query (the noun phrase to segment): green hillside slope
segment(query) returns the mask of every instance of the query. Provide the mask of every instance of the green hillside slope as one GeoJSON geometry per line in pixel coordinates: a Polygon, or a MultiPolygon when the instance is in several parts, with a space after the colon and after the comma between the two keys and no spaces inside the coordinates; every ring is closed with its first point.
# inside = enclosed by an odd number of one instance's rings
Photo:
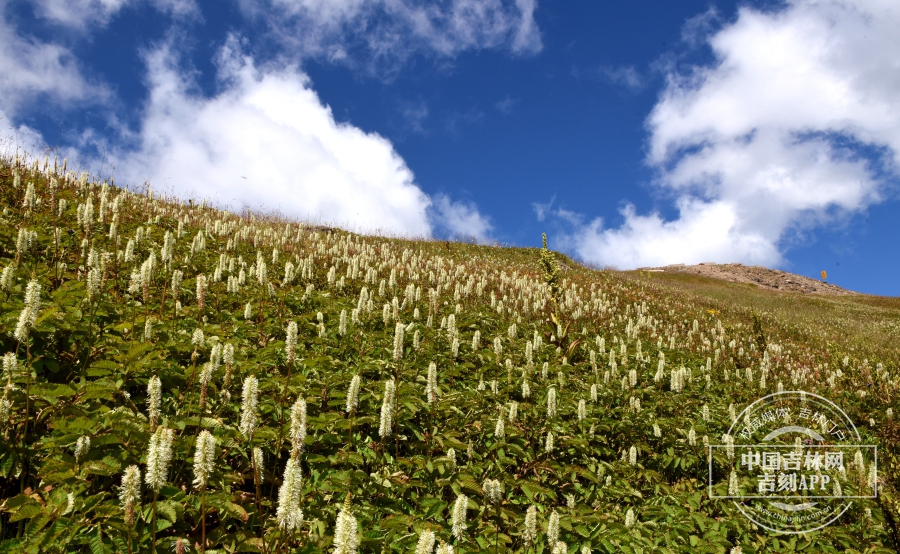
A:
{"type": "Polygon", "coordinates": [[[4,159],[0,165],[0,355],[4,355],[0,412],[0,552],[173,552],[357,552],[602,552],[899,552],[900,431],[898,427],[900,300],[864,296],[829,297],[789,295],[691,276],[593,270],[543,250],[361,236],[272,217],[230,213],[205,205],[128,192],[47,160],[4,159]],[[727,444],[725,435],[737,415],[759,397],[782,390],[804,390],[828,398],[850,415],[865,445],[878,445],[878,464],[851,465],[841,489],[848,495],[877,481],[878,499],[858,499],[838,521],[811,534],[777,534],[752,524],[731,501],[710,499],[709,478],[726,483],[735,459],[719,448],[710,462],[706,444],[727,444]]]}

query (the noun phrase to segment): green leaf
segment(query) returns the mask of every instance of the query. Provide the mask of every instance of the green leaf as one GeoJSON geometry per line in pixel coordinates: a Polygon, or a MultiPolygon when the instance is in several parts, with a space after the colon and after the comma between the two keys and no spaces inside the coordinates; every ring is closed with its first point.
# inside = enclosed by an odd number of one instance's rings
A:
{"type": "Polygon", "coordinates": [[[118,388],[114,387],[111,383],[98,381],[87,384],[83,392],[78,400],[83,401],[97,398],[102,399],[113,399],[118,392],[118,388]]]}
{"type": "Polygon", "coordinates": [[[31,394],[33,397],[58,398],[75,395],[75,391],[69,386],[62,384],[36,384],[31,387],[31,394]]]}
{"type": "Polygon", "coordinates": [[[31,518],[42,512],[43,508],[38,502],[32,500],[31,502],[22,506],[15,511],[8,521],[13,522],[31,518]]]}
{"type": "Polygon", "coordinates": [[[80,433],[84,431],[92,430],[97,428],[97,423],[95,420],[85,417],[66,417],[64,416],[55,418],[51,423],[51,427],[52,427],[60,431],[64,431],[70,433],[80,433]]]}
{"type": "Polygon", "coordinates": [[[91,538],[89,542],[92,554],[107,554],[108,552],[107,548],[103,541],[102,533],[99,527],[98,527],[96,532],[91,538]]]}
{"type": "Polygon", "coordinates": [[[549,492],[547,489],[532,481],[521,481],[520,486],[523,492],[528,498],[530,501],[534,501],[534,497],[538,494],[545,494],[549,492]]]}
{"type": "Polygon", "coordinates": [[[173,523],[177,521],[178,517],[175,503],[168,501],[157,501],[156,507],[157,509],[157,514],[161,517],[173,523]]]}

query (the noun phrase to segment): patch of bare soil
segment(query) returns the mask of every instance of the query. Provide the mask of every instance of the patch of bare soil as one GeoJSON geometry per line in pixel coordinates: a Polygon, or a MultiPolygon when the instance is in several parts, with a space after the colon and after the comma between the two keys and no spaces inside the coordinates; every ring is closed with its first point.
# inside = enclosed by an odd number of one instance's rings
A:
{"type": "Polygon", "coordinates": [[[782,271],[759,266],[747,266],[738,263],[730,264],[702,263],[697,265],[675,264],[657,268],[641,268],[642,271],[697,274],[698,275],[740,283],[754,284],[761,288],[775,290],[808,294],[845,295],[854,295],[859,293],[847,290],[832,284],[815,279],[782,271]]]}

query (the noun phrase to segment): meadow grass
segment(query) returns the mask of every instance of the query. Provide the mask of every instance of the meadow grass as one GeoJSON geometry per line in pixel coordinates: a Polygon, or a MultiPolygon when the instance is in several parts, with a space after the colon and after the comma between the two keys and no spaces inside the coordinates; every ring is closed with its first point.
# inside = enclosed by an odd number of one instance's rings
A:
{"type": "MultiPolygon", "coordinates": [[[[64,162],[7,156],[0,164],[0,354],[4,354],[0,457],[0,552],[260,552],[759,552],[896,552],[898,509],[897,347],[898,299],[786,295],[694,276],[632,273],[589,268],[548,250],[359,234],[315,227],[279,214],[230,213],[208,205],[122,189],[69,171],[64,162]],[[707,444],[721,444],[733,418],[751,401],[779,389],[802,389],[829,397],[852,417],[866,442],[879,445],[880,498],[858,502],[835,524],[804,536],[779,536],[751,524],[730,503],[709,499],[707,444]]],[[[730,459],[716,456],[711,464],[717,479],[727,475],[730,459]]]]}

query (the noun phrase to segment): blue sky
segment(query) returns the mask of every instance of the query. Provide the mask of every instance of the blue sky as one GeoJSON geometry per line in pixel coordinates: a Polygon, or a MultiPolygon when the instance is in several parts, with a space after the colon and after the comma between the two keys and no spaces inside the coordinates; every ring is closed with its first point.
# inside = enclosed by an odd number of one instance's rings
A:
{"type": "Polygon", "coordinates": [[[51,147],[83,169],[134,187],[148,180],[156,190],[216,199],[222,206],[270,209],[355,229],[409,236],[472,237],[483,242],[537,247],[545,231],[552,247],[594,264],[626,268],[712,261],[767,265],[810,276],[826,269],[830,281],[858,291],[899,295],[898,155],[900,151],[900,71],[893,53],[900,51],[900,8],[885,0],[797,0],[790,2],[451,0],[39,0],[0,0],[0,115],[7,148],[16,143],[34,154],[51,147]]]}

